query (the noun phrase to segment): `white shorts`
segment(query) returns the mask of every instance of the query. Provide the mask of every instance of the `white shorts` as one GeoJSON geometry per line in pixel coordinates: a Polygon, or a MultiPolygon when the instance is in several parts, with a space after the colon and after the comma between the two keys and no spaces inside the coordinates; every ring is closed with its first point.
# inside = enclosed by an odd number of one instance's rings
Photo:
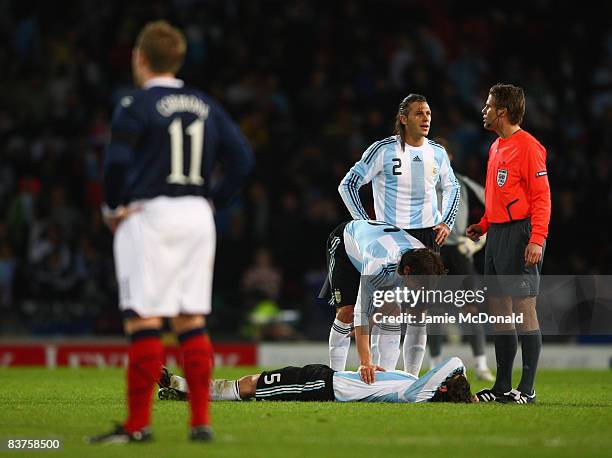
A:
{"type": "Polygon", "coordinates": [[[131,215],[119,225],[114,238],[115,266],[119,289],[119,305],[125,317],[136,315],[142,317],[172,317],[182,314],[209,314],[211,309],[211,298],[216,239],[216,231],[211,205],[203,197],[188,196],[184,197],[160,197],[131,203],[129,208],[136,207],[142,208],[131,215]]]}

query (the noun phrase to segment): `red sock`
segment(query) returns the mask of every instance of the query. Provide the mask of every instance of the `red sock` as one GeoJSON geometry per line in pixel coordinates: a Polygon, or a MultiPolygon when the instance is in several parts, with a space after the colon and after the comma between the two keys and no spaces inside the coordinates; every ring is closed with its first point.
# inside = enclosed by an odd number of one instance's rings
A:
{"type": "Polygon", "coordinates": [[[212,368],[212,360],[213,350],[208,335],[199,330],[196,332],[189,332],[185,333],[179,337],[181,350],[183,355],[183,362],[184,372],[189,389],[189,399],[191,410],[191,426],[210,425],[209,412],[209,385],[212,368]]]}
{"type": "Polygon", "coordinates": [[[163,349],[159,335],[155,336],[150,334],[145,337],[132,336],[133,340],[130,345],[127,375],[127,388],[128,418],[124,426],[125,430],[130,433],[141,429],[150,425],[152,397],[154,387],[160,376],[163,359],[163,349]]]}

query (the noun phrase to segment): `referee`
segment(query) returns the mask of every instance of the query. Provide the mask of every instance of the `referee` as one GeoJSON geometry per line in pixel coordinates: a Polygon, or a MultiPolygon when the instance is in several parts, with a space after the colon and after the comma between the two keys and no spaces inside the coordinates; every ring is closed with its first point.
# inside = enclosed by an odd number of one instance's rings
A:
{"type": "Polygon", "coordinates": [[[484,269],[490,296],[489,301],[492,315],[500,316],[523,315],[523,323],[517,325],[521,340],[523,365],[522,376],[517,388],[512,390],[512,369],[518,345],[517,330],[513,324],[499,324],[495,326],[495,349],[497,365],[497,374],[494,387],[477,392],[478,400],[485,402],[496,400],[503,403],[533,404],[536,399],[534,383],[542,342],[536,310],[536,300],[551,209],[550,189],[546,167],[546,150],[535,138],[520,127],[525,111],[525,99],[523,89],[509,84],[496,84],[491,88],[485,105],[482,111],[484,128],[499,135],[490,148],[485,189],[485,213],[480,222],[469,226],[466,232],[472,240],[477,241],[484,233],[488,233],[484,269]]]}

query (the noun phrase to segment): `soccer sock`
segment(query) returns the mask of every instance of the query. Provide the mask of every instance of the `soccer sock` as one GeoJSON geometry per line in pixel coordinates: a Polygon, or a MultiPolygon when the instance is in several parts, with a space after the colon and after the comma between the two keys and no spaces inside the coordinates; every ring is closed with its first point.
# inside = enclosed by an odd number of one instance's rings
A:
{"type": "Polygon", "coordinates": [[[440,364],[442,360],[441,355],[437,355],[439,356],[430,356],[430,366],[429,368],[430,370],[434,368],[440,364]]]}
{"type": "Polygon", "coordinates": [[[406,328],[406,333],[404,338],[403,349],[404,371],[405,371],[418,377],[422,364],[425,353],[425,350],[427,342],[427,334],[425,326],[414,326],[408,325],[406,328]]]}
{"type": "Polygon", "coordinates": [[[334,371],[344,371],[345,367],[351,340],[348,336],[351,330],[352,323],[345,323],[337,319],[335,319],[331,328],[329,338],[329,344],[330,366],[334,371]]]}
{"type": "Polygon", "coordinates": [[[486,355],[482,354],[483,355],[479,355],[475,356],[475,366],[477,370],[484,371],[488,369],[488,368],[486,360],[486,355]]]}
{"type": "Polygon", "coordinates": [[[373,326],[371,330],[370,341],[370,345],[371,357],[373,364],[379,364],[380,362],[379,342],[380,328],[377,326],[373,326]]]}
{"type": "Polygon", "coordinates": [[[475,323],[471,327],[472,334],[469,338],[472,349],[472,352],[474,356],[476,369],[481,371],[488,370],[488,368],[485,351],[485,342],[484,325],[475,323]]]}
{"type": "Polygon", "coordinates": [[[539,329],[521,334],[521,345],[523,366],[521,379],[517,389],[522,393],[529,395],[533,393],[535,377],[542,345],[542,336],[539,329]]]}
{"type": "Polygon", "coordinates": [[[439,358],[441,354],[442,336],[434,333],[428,335],[429,350],[431,358],[439,358]]]}
{"type": "Polygon", "coordinates": [[[204,328],[196,328],[183,333],[178,336],[183,357],[183,366],[186,380],[189,387],[189,399],[191,411],[191,426],[209,425],[209,386],[211,374],[213,357],[213,350],[208,336],[204,328]]]}
{"type": "Polygon", "coordinates": [[[373,359],[373,362],[388,371],[395,370],[400,353],[401,327],[400,325],[391,325],[379,324],[379,333],[372,337],[377,340],[378,354],[378,361],[373,359]]]}
{"type": "Polygon", "coordinates": [[[471,329],[472,333],[469,338],[472,349],[472,354],[476,357],[483,355],[485,355],[485,345],[486,341],[485,337],[484,326],[481,324],[477,324],[475,323],[471,325],[471,329]]]}
{"type": "Polygon", "coordinates": [[[210,399],[213,401],[239,401],[242,399],[240,397],[239,380],[230,380],[218,379],[211,381],[210,394],[210,399]]]}
{"type": "Polygon", "coordinates": [[[170,387],[178,391],[188,393],[189,391],[188,385],[186,379],[183,377],[173,374],[170,378],[170,387]]]}
{"type": "Polygon", "coordinates": [[[496,333],[494,338],[497,369],[496,380],[493,387],[493,391],[505,393],[512,389],[512,371],[518,345],[518,338],[514,329],[509,331],[503,331],[496,333]]]}
{"type": "Polygon", "coordinates": [[[128,357],[127,382],[127,392],[128,418],[124,425],[125,430],[130,433],[140,430],[150,425],[152,396],[155,385],[160,376],[163,361],[163,349],[160,338],[160,331],[156,329],[148,329],[135,332],[130,337],[130,345],[128,357]]]}

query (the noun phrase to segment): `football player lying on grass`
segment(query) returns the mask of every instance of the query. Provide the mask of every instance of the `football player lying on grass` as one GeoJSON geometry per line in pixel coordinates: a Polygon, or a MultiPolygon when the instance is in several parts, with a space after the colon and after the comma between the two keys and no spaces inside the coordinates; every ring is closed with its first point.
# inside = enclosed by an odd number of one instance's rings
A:
{"type": "MultiPolygon", "coordinates": [[[[362,402],[457,402],[470,403],[478,401],[471,392],[469,383],[466,377],[464,364],[457,356],[443,362],[419,378],[411,374],[401,371],[378,372],[375,381],[371,384],[366,384],[361,380],[358,372],[344,371],[334,371],[326,365],[314,364],[301,367],[287,367],[254,375],[245,376],[237,380],[211,380],[209,397],[213,401],[267,400],[278,401],[317,401],[362,402]]],[[[186,400],[188,396],[188,387],[185,379],[169,372],[164,367],[158,395],[161,400],[186,400]]]]}

